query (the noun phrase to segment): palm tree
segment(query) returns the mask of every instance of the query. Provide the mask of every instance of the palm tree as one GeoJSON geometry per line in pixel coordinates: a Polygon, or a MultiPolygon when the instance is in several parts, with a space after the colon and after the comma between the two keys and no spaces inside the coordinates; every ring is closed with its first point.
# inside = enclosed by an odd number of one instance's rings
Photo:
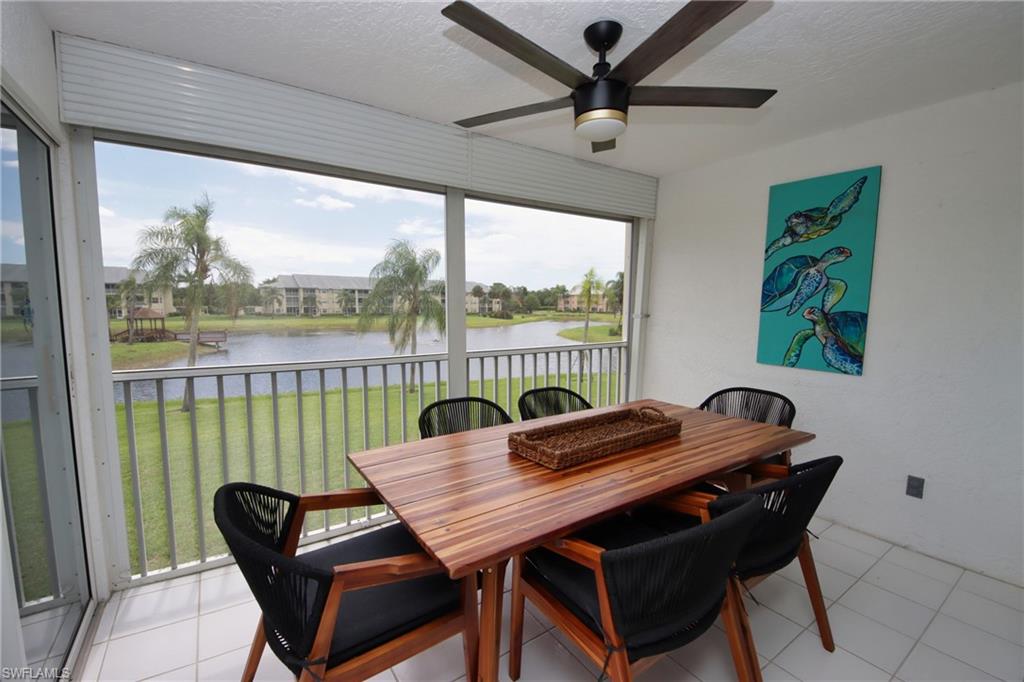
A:
{"type": "Polygon", "coordinates": [[[302,299],[302,314],[307,314],[310,316],[316,316],[318,311],[318,302],[317,295],[315,290],[305,290],[302,299]]]}
{"type": "MultiPolygon", "coordinates": [[[[163,225],[147,227],[139,237],[139,250],[131,265],[134,270],[149,273],[149,282],[156,286],[182,285],[185,290],[184,305],[189,324],[189,341],[188,366],[195,366],[198,349],[199,323],[205,283],[218,279],[221,284],[248,282],[252,280],[252,271],[248,266],[231,256],[224,238],[213,235],[209,228],[214,206],[205,192],[203,197],[195,202],[191,208],[172,207],[165,213],[163,225]]],[[[190,411],[191,397],[186,389],[181,411],[190,411]]]]}
{"type": "Polygon", "coordinates": [[[354,307],[354,298],[351,290],[345,289],[341,289],[336,296],[336,302],[342,315],[347,315],[346,311],[354,307]]]}
{"type": "Polygon", "coordinates": [[[599,296],[604,292],[604,284],[601,280],[592,266],[585,274],[580,286],[580,292],[579,299],[584,307],[585,315],[585,320],[583,338],[582,342],[587,344],[589,331],[591,310],[599,296]]]}
{"type": "MultiPolygon", "coordinates": [[[[373,288],[364,302],[358,323],[358,331],[363,332],[370,330],[377,316],[387,316],[387,332],[395,353],[402,353],[408,348],[414,356],[417,351],[417,333],[419,328],[426,330],[433,325],[442,335],[445,331],[445,309],[441,298],[444,292],[443,283],[431,283],[431,275],[441,262],[441,256],[437,250],[428,248],[418,251],[408,240],[394,240],[388,248],[382,261],[373,267],[370,273],[373,288]]],[[[414,388],[416,380],[415,369],[413,364],[409,391],[414,388]]]]}
{"type": "Polygon", "coordinates": [[[605,285],[605,293],[608,306],[617,316],[617,327],[621,328],[622,323],[621,316],[623,310],[624,292],[624,273],[621,271],[616,274],[615,279],[608,281],[605,285]]]}
{"type": "Polygon", "coordinates": [[[127,278],[121,281],[118,286],[118,295],[124,308],[128,326],[128,341],[129,345],[133,345],[135,338],[135,315],[137,299],[141,296],[145,297],[146,304],[148,305],[151,294],[152,287],[139,284],[134,274],[129,274],[127,278]]]}
{"type": "Polygon", "coordinates": [[[261,305],[264,314],[273,314],[276,306],[282,304],[284,299],[277,288],[270,286],[270,282],[264,282],[259,289],[259,293],[261,305]]]}

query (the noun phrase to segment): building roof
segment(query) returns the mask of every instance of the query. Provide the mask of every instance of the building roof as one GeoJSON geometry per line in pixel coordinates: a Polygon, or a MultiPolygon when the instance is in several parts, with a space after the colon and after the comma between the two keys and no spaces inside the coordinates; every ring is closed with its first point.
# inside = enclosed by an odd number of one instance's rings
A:
{"type": "Polygon", "coordinates": [[[152,319],[165,319],[165,314],[161,311],[146,307],[136,307],[131,316],[137,320],[152,319]]]}
{"type": "MultiPolygon", "coordinates": [[[[276,288],[294,288],[328,290],[371,290],[373,286],[372,279],[368,277],[352,276],[306,274],[295,273],[278,275],[275,280],[267,284],[276,288]]],[[[490,287],[477,282],[466,281],[466,293],[471,292],[474,287],[480,285],[486,293],[490,287]]]]}
{"type": "MultiPolygon", "coordinates": [[[[0,266],[0,279],[5,282],[19,283],[23,283],[28,281],[26,264],[18,264],[2,263],[0,266]]],[[[118,266],[104,266],[104,284],[117,284],[127,279],[129,272],[129,268],[118,266]]]]}

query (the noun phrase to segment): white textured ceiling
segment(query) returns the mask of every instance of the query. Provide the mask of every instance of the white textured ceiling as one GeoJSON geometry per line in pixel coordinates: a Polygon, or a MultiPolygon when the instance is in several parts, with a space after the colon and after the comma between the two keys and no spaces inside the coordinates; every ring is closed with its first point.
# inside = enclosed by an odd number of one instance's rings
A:
{"type": "MultiPolygon", "coordinates": [[[[631,108],[629,128],[615,151],[591,155],[588,144],[574,137],[570,109],[478,128],[481,133],[658,176],[831,129],[1022,79],[1022,4],[1018,2],[750,2],[642,81],[652,85],[705,85],[776,88],[781,92],[760,110],[631,108]]],[[[443,122],[564,95],[567,89],[442,17],[440,2],[130,2],[49,2],[39,6],[54,29],[267,78],[439,122],[443,122]]],[[[597,18],[614,18],[624,25],[623,39],[609,58],[613,65],[678,9],[683,2],[479,2],[481,8],[587,73],[596,59],[581,40],[584,27],[597,18]]]]}

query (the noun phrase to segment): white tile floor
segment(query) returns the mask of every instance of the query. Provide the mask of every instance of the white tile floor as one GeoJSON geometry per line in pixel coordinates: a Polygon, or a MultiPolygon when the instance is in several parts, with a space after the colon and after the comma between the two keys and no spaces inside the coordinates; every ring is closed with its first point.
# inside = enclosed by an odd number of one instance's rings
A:
{"type": "MultiPolygon", "coordinates": [[[[821,646],[797,562],[755,587],[748,608],[766,680],[890,680],[912,682],[919,680],[1021,680],[1024,676],[1024,589],[909,551],[826,520],[815,519],[810,529],[820,535],[812,544],[838,650],[829,654],[821,646]]],[[[88,680],[238,680],[259,611],[235,566],[118,592],[104,609],[80,679],[88,680]]],[[[522,682],[593,680],[599,671],[527,604],[522,682]]],[[[735,679],[725,635],[716,627],[697,641],[673,653],[640,676],[640,682],[707,682],[735,679]]],[[[374,678],[374,682],[454,682],[463,677],[461,640],[456,636],[374,678]]],[[[257,680],[287,680],[291,675],[268,650],[264,654],[257,680]]],[[[506,596],[501,669],[502,679],[507,681],[508,601],[506,596]]]]}

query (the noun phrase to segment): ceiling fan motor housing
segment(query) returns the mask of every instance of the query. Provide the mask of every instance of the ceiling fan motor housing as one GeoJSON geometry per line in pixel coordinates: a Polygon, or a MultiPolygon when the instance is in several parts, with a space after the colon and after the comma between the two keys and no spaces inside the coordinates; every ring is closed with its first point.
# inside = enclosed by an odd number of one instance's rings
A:
{"type": "Polygon", "coordinates": [[[629,86],[620,81],[602,78],[578,87],[573,92],[575,128],[578,135],[592,141],[602,141],[613,139],[624,132],[627,122],[627,114],[629,102],[629,86]]]}

